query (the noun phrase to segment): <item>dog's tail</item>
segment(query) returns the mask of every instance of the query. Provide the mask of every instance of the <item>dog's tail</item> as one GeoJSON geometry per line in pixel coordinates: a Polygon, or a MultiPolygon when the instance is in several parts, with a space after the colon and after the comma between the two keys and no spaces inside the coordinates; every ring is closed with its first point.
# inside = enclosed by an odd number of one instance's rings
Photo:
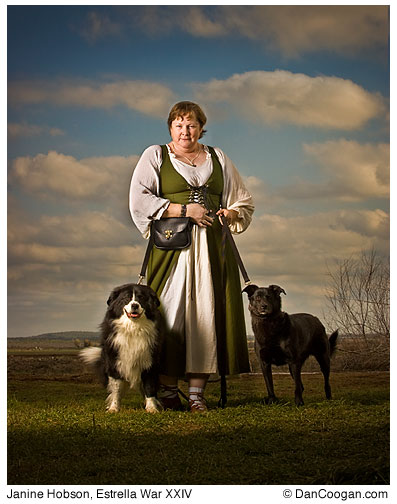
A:
{"type": "Polygon", "coordinates": [[[79,356],[82,361],[93,369],[97,375],[102,384],[106,387],[108,383],[108,377],[104,370],[102,358],[102,347],[86,347],[79,352],[79,356]]]}
{"type": "Polygon", "coordinates": [[[338,330],[337,330],[333,332],[329,338],[330,350],[330,355],[332,355],[336,349],[337,346],[338,330]]]}
{"type": "Polygon", "coordinates": [[[100,360],[101,356],[102,348],[100,347],[86,347],[79,352],[79,356],[83,361],[86,364],[92,366],[96,366],[100,360]]]}

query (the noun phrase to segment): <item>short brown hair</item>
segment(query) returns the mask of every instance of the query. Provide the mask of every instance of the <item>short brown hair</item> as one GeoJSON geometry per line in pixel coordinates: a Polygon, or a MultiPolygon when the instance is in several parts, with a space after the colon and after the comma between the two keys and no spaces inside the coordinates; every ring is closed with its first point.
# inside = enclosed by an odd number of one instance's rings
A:
{"type": "MultiPolygon", "coordinates": [[[[176,119],[180,117],[189,116],[193,115],[200,125],[201,128],[203,128],[207,121],[207,119],[203,111],[199,105],[195,103],[188,101],[182,101],[175,104],[170,110],[167,122],[169,131],[170,131],[172,122],[176,119]]],[[[205,134],[206,130],[202,129],[201,133],[200,138],[205,134]]]]}

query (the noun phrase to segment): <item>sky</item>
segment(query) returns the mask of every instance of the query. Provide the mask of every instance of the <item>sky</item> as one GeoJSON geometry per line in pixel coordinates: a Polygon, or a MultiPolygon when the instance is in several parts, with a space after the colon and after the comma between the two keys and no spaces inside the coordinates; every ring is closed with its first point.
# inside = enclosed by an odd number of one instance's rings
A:
{"type": "Polygon", "coordinates": [[[306,311],[322,317],[327,307],[325,297],[328,275],[337,262],[373,248],[387,260],[389,253],[389,24],[387,6],[299,6],[269,5],[157,6],[31,6],[9,5],[7,9],[8,151],[8,337],[74,330],[96,331],[104,315],[108,293],[114,286],[137,280],[146,245],[130,218],[128,207],[129,182],[139,156],[147,146],[169,142],[166,120],[171,106],[182,99],[200,103],[208,118],[203,143],[219,147],[232,159],[253,196],[256,209],[250,229],[235,238],[251,280],[258,285],[278,284],[286,290],[283,307],[288,313],[306,311]]]}

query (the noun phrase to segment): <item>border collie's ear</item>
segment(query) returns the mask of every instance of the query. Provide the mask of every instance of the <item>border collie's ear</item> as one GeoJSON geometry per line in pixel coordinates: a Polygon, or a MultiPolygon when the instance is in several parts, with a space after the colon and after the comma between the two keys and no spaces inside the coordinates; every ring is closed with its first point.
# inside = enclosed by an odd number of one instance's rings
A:
{"type": "Polygon", "coordinates": [[[280,295],[282,293],[286,295],[286,293],[284,289],[279,286],[275,285],[271,285],[270,284],[269,289],[272,289],[278,295],[280,295]]]}
{"type": "Polygon", "coordinates": [[[109,296],[107,300],[107,305],[110,306],[110,305],[117,297],[119,293],[119,289],[114,289],[109,296]]]}
{"type": "Polygon", "coordinates": [[[151,294],[151,298],[156,307],[159,307],[160,306],[160,302],[157,295],[153,292],[151,294]]]}
{"type": "Polygon", "coordinates": [[[125,289],[125,285],[123,285],[121,286],[115,287],[110,294],[108,299],[107,301],[107,305],[110,306],[110,305],[118,296],[122,290],[124,287],[125,289]]]}
{"type": "Polygon", "coordinates": [[[258,288],[258,286],[254,284],[249,284],[248,286],[244,288],[242,292],[244,293],[245,292],[247,293],[248,297],[251,297],[253,294],[258,288]]]}
{"type": "Polygon", "coordinates": [[[150,302],[152,302],[154,307],[158,308],[160,306],[160,302],[156,293],[151,287],[147,286],[141,286],[144,287],[147,292],[148,293],[150,302]]]}

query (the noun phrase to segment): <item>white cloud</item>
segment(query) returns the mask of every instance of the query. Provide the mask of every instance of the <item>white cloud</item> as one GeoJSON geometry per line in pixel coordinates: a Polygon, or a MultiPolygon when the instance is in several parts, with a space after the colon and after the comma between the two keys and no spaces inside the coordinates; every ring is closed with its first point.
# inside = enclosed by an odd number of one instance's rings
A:
{"type": "Polygon", "coordinates": [[[78,247],[120,247],[131,243],[132,220],[130,228],[108,213],[97,211],[90,211],[84,210],[76,214],[60,215],[43,215],[33,221],[26,215],[21,219],[21,215],[11,213],[8,223],[8,238],[10,243],[40,244],[44,247],[65,247],[69,250],[78,247]]]}
{"type": "Polygon", "coordinates": [[[387,48],[389,31],[387,6],[378,6],[350,5],[341,6],[313,5],[279,6],[221,7],[220,12],[228,33],[237,33],[253,40],[262,41],[270,47],[279,51],[286,57],[299,57],[301,54],[324,50],[333,51],[343,54],[354,54],[370,49],[387,48]]]}
{"type": "MultiPolygon", "coordinates": [[[[52,330],[50,319],[55,314],[59,320],[53,325],[59,329],[94,329],[103,315],[108,292],[116,285],[136,280],[142,262],[146,244],[132,224],[127,225],[105,212],[82,210],[74,214],[33,217],[11,204],[8,228],[10,325],[16,320],[22,308],[25,321],[16,325],[20,328],[25,324],[26,335],[33,332],[28,323],[34,324],[36,333],[52,330]],[[44,305],[47,327],[37,315],[44,313],[44,305]]],[[[252,280],[259,284],[277,283],[287,290],[286,306],[289,311],[304,310],[321,314],[327,263],[332,263],[335,258],[344,258],[374,245],[381,253],[388,254],[388,214],[380,210],[370,211],[350,211],[344,210],[305,216],[283,216],[275,214],[256,214],[249,229],[236,238],[242,257],[252,280]]]]}
{"type": "Polygon", "coordinates": [[[165,86],[154,82],[138,81],[127,81],[121,81],[98,84],[90,82],[62,81],[53,82],[49,81],[45,82],[31,81],[10,83],[8,94],[9,103],[13,105],[48,103],[60,106],[74,106],[90,108],[110,109],[119,106],[123,106],[149,116],[164,118],[167,114],[170,106],[174,100],[173,92],[165,86]]]}
{"type": "Polygon", "coordinates": [[[374,246],[381,254],[388,256],[389,234],[389,215],[381,210],[364,210],[350,211],[344,210],[297,216],[282,216],[274,214],[265,214],[254,217],[252,224],[244,234],[236,238],[238,246],[252,280],[256,283],[255,277],[267,283],[280,283],[284,282],[295,290],[311,284],[320,290],[324,284],[327,268],[327,263],[331,263],[335,258],[342,259],[374,246]]]}
{"type": "Polygon", "coordinates": [[[55,327],[59,330],[82,329],[95,330],[105,312],[107,295],[113,287],[137,279],[146,244],[132,224],[128,226],[105,212],[83,210],[75,214],[51,216],[46,215],[36,218],[17,206],[16,201],[11,197],[8,225],[8,281],[9,327],[11,336],[29,335],[51,330],[51,320],[56,317],[55,327]]]}
{"type": "Polygon", "coordinates": [[[228,34],[228,28],[225,24],[223,17],[218,9],[204,9],[198,6],[168,6],[120,7],[115,13],[115,18],[120,23],[124,25],[124,34],[140,32],[157,38],[178,31],[187,33],[195,37],[209,38],[222,36],[228,34]]]}
{"type": "Polygon", "coordinates": [[[155,36],[161,36],[177,30],[181,30],[195,37],[207,38],[236,37],[250,39],[259,43],[262,47],[280,52],[283,57],[296,58],[306,53],[321,51],[330,51],[349,56],[380,49],[385,53],[388,45],[389,26],[387,5],[374,6],[360,5],[286,5],[230,6],[149,6],[141,8],[133,7],[120,8],[117,12],[122,14],[123,19],[119,16],[117,22],[126,26],[125,33],[129,30],[140,30],[155,36]]]}
{"type": "Polygon", "coordinates": [[[110,36],[120,36],[123,32],[123,25],[110,19],[108,15],[95,11],[90,11],[87,15],[84,25],[79,31],[82,36],[90,43],[92,44],[103,38],[110,36]]]}
{"type": "Polygon", "coordinates": [[[52,197],[61,197],[72,200],[100,200],[107,196],[117,194],[121,191],[125,192],[138,158],[134,156],[125,157],[121,156],[99,157],[94,157],[78,160],[72,156],[61,154],[51,150],[48,154],[39,154],[34,157],[19,157],[12,162],[9,179],[11,183],[18,185],[28,192],[47,198],[52,197]]]}
{"type": "Polygon", "coordinates": [[[381,210],[373,211],[339,211],[318,213],[312,215],[284,216],[268,213],[255,216],[251,225],[245,233],[235,238],[244,263],[253,283],[264,286],[275,284],[282,286],[288,294],[283,301],[284,309],[290,313],[302,311],[309,312],[321,317],[325,308],[325,292],[328,270],[333,268],[336,260],[346,259],[374,247],[381,257],[388,257],[389,253],[388,224],[389,216],[381,210]]]}
{"type": "Polygon", "coordinates": [[[58,128],[39,125],[30,124],[26,123],[8,123],[7,127],[8,137],[12,139],[19,137],[27,137],[44,135],[57,136],[61,136],[65,134],[62,130],[58,128]]]}
{"type": "Polygon", "coordinates": [[[260,71],[247,72],[243,74],[236,74],[225,80],[213,80],[207,83],[197,83],[193,85],[198,101],[207,104],[226,104],[232,110],[248,119],[270,125],[287,124],[292,124],[301,126],[348,130],[354,130],[362,127],[371,119],[377,117],[386,111],[382,97],[376,93],[371,93],[351,81],[342,78],[321,76],[313,77],[303,74],[295,74],[291,72],[282,70],[277,70],[272,72],[260,71]]]}
{"type": "Polygon", "coordinates": [[[59,128],[52,127],[48,129],[50,136],[61,136],[65,134],[64,131],[59,128]]]}
{"type": "Polygon", "coordinates": [[[221,20],[215,21],[209,18],[209,17],[200,7],[195,6],[189,8],[182,16],[178,16],[179,20],[179,25],[187,32],[197,37],[205,37],[203,38],[217,37],[225,34],[227,30],[221,20]]]}
{"type": "Polygon", "coordinates": [[[304,144],[304,150],[308,157],[321,167],[327,177],[326,182],[316,183],[305,180],[297,180],[292,184],[278,190],[278,194],[292,199],[305,199],[334,198],[345,201],[359,201],[371,198],[389,198],[389,167],[390,145],[385,143],[371,144],[361,144],[355,141],[342,140],[330,141],[323,143],[304,144]]]}
{"type": "Polygon", "coordinates": [[[366,237],[383,240],[387,242],[389,238],[390,228],[390,216],[385,211],[378,209],[374,210],[342,210],[337,213],[334,228],[336,229],[341,228],[350,231],[352,231],[366,237]]]}

